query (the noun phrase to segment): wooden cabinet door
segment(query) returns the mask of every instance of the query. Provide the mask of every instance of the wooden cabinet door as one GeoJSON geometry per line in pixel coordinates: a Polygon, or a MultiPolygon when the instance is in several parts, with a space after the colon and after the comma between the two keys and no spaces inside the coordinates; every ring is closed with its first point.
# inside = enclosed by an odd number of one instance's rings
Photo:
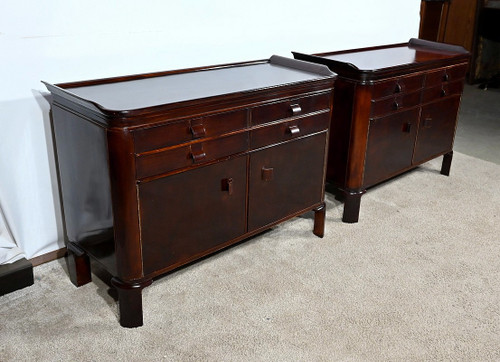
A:
{"type": "Polygon", "coordinates": [[[368,187],[388,178],[411,166],[412,155],[417,129],[419,109],[413,109],[408,111],[396,113],[385,117],[370,120],[365,163],[364,179],[363,183],[364,187],[368,187]]]}
{"type": "Polygon", "coordinates": [[[452,150],[453,142],[455,133],[457,116],[460,99],[460,94],[446,99],[423,106],[420,119],[418,132],[413,159],[413,163],[418,164],[441,154],[452,150]]]}
{"type": "Polygon", "coordinates": [[[248,230],[252,231],[281,219],[289,215],[307,208],[322,201],[325,160],[326,132],[293,141],[261,150],[251,154],[250,159],[248,230]]]}
{"type": "Polygon", "coordinates": [[[139,196],[143,261],[145,275],[168,267],[177,266],[215,250],[219,245],[245,233],[245,222],[247,169],[247,156],[237,158],[151,181],[139,184],[139,196]]]}

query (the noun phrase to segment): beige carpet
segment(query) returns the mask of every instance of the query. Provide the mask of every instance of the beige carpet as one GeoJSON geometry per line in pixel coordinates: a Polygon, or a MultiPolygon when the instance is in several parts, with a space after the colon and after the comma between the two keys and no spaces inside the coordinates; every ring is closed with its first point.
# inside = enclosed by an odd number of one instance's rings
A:
{"type": "Polygon", "coordinates": [[[500,166],[456,153],[449,178],[439,174],[440,158],[405,175],[371,190],[363,198],[359,224],[341,224],[342,205],[328,194],[326,236],[321,240],[312,234],[312,215],[296,218],[240,245],[154,282],[152,286],[143,291],[145,326],[135,329],[122,329],[117,322],[117,305],[109,293],[109,287],[95,276],[92,283],[77,289],[69,282],[63,261],[57,261],[35,268],[35,285],[0,298],[0,361],[78,361],[156,361],[416,361],[425,360],[500,361],[500,166]]]}

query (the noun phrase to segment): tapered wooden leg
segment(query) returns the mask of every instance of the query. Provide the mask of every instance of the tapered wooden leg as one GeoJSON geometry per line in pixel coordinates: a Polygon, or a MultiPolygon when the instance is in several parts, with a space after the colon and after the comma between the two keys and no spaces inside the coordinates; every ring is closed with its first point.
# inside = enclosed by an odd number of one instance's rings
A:
{"type": "Polygon", "coordinates": [[[114,276],[111,281],[112,285],[117,289],[119,300],[119,304],[120,326],[131,328],[142,326],[143,322],[142,295],[142,289],[152,284],[152,280],[148,280],[135,283],[130,283],[124,282],[114,276]]]}
{"type": "Polygon", "coordinates": [[[443,155],[443,159],[442,163],[441,172],[439,172],[443,175],[449,176],[451,166],[453,155],[453,151],[450,152],[443,155]]]}
{"type": "Polygon", "coordinates": [[[78,287],[88,283],[92,280],[91,275],[91,271],[90,260],[86,253],[80,248],[76,245],[71,243],[67,243],[67,254],[65,258],[71,282],[78,287]]]}
{"type": "Polygon", "coordinates": [[[324,234],[325,222],[326,212],[326,208],[325,203],[323,203],[312,211],[316,212],[315,213],[314,218],[314,227],[313,231],[314,235],[319,236],[317,237],[323,238],[324,234]]]}
{"type": "Polygon", "coordinates": [[[354,223],[358,222],[359,216],[361,196],[367,191],[365,190],[354,191],[348,190],[344,190],[344,201],[343,222],[348,223],[354,223]]]}

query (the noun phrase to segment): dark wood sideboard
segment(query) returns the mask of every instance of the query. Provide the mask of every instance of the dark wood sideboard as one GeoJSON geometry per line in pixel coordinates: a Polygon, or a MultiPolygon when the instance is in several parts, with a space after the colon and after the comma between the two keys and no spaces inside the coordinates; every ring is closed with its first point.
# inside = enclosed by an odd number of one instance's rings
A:
{"type": "Polygon", "coordinates": [[[53,96],[52,115],[64,218],[70,278],[75,285],[79,286],[91,281],[90,256],[113,275],[112,283],[118,292],[121,325],[128,328],[143,325],[142,289],[152,283],[153,278],[247,238],[290,218],[314,210],[314,234],[323,237],[325,216],[324,189],[328,140],[335,76],[326,66],[276,56],[267,60],[54,85],[44,82],[53,96]]]}
{"type": "Polygon", "coordinates": [[[293,52],[295,58],[326,65],[338,75],[336,85],[331,128],[327,175],[327,181],[343,191],[344,201],[343,222],[358,222],[361,197],[369,187],[402,173],[434,158],[444,155],[441,173],[449,176],[457,116],[470,54],[461,47],[411,38],[407,43],[310,55],[293,52]]]}

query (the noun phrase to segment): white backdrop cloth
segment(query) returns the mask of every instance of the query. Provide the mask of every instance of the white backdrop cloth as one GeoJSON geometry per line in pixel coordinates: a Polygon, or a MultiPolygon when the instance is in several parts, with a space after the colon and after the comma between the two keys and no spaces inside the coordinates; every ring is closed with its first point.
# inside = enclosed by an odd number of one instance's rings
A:
{"type": "Polygon", "coordinates": [[[5,222],[2,210],[0,209],[0,264],[9,264],[21,259],[25,257],[25,256],[21,249],[17,247],[8,230],[5,222]]]}

